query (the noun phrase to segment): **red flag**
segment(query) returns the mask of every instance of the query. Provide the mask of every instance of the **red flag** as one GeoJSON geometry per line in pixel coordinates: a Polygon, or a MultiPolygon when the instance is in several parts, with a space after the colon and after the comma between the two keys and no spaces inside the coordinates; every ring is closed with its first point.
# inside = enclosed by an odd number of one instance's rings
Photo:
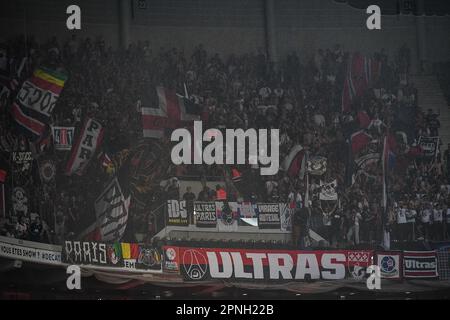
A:
{"type": "Polygon", "coordinates": [[[367,146],[372,139],[372,137],[368,134],[362,130],[359,131],[354,133],[353,133],[351,137],[351,145],[353,154],[360,152],[363,148],[367,146]]]}
{"type": "Polygon", "coordinates": [[[139,255],[139,245],[135,243],[131,243],[130,246],[130,253],[131,259],[138,259],[139,255]]]}
{"type": "Polygon", "coordinates": [[[342,94],[341,107],[343,112],[349,112],[351,109],[351,104],[355,97],[361,97],[365,92],[369,84],[371,71],[370,70],[370,59],[366,58],[359,53],[354,53],[350,58],[347,67],[347,73],[343,88],[342,94]]]}
{"type": "Polygon", "coordinates": [[[367,129],[369,126],[371,122],[371,121],[368,115],[365,111],[359,111],[357,115],[357,118],[361,128],[367,129]]]}
{"type": "Polygon", "coordinates": [[[180,124],[192,122],[196,120],[200,120],[200,114],[197,114],[198,110],[194,110],[190,108],[189,101],[182,96],[178,95],[175,91],[161,87],[157,87],[156,90],[158,98],[159,104],[157,108],[145,107],[141,108],[143,132],[143,137],[160,138],[163,136],[165,128],[176,128],[180,126],[180,124]]]}
{"type": "Polygon", "coordinates": [[[0,183],[4,183],[6,180],[7,172],[5,170],[1,169],[0,170],[0,183]]]}
{"type": "Polygon", "coordinates": [[[289,176],[302,176],[302,174],[305,170],[305,151],[302,146],[298,145],[295,145],[291,150],[287,157],[284,160],[282,166],[283,170],[288,173],[289,176]]]}

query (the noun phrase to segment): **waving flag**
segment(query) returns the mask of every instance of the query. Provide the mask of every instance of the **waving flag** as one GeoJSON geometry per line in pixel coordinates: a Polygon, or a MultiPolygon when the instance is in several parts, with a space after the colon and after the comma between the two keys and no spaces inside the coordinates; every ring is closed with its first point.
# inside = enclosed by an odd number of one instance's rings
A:
{"type": "Polygon", "coordinates": [[[80,238],[93,241],[111,242],[120,241],[122,238],[125,232],[128,220],[128,216],[131,196],[126,198],[123,193],[122,189],[117,178],[114,178],[106,187],[99,197],[95,201],[94,205],[96,216],[96,221],[81,234],[80,238]]]}
{"type": "Polygon", "coordinates": [[[159,104],[157,108],[143,107],[141,108],[143,132],[143,137],[162,138],[165,128],[176,128],[180,126],[180,123],[187,122],[192,122],[196,120],[200,120],[201,109],[184,96],[179,95],[174,91],[161,87],[157,87],[156,90],[158,98],[159,104]]]}
{"type": "Polygon", "coordinates": [[[349,112],[351,109],[351,104],[355,98],[363,96],[370,84],[378,79],[381,68],[381,63],[377,60],[365,57],[358,53],[354,53],[349,60],[347,68],[347,73],[343,88],[341,104],[343,112],[349,112]]]}
{"type": "Polygon", "coordinates": [[[367,129],[371,123],[371,120],[368,115],[366,111],[359,111],[357,115],[357,117],[359,124],[361,128],[367,129]]]}
{"type": "Polygon", "coordinates": [[[18,93],[12,108],[12,113],[13,117],[19,126],[23,128],[34,137],[40,137],[44,131],[46,126],[51,120],[51,115],[67,78],[65,75],[49,69],[41,68],[34,71],[33,76],[28,80],[23,83],[22,87],[18,93]]]}
{"type": "Polygon", "coordinates": [[[306,157],[306,153],[301,145],[294,145],[291,149],[288,155],[284,160],[282,164],[282,169],[286,172],[291,176],[299,176],[303,178],[306,171],[306,163],[307,165],[306,157]]]}
{"type": "Polygon", "coordinates": [[[101,124],[97,121],[93,119],[88,118],[85,122],[78,137],[76,144],[72,148],[72,152],[66,167],[66,175],[71,175],[73,174],[82,175],[88,164],[101,144],[103,140],[104,129],[101,124]]]}
{"type": "Polygon", "coordinates": [[[350,139],[351,141],[351,149],[353,154],[357,154],[358,153],[367,146],[372,139],[372,137],[363,130],[361,130],[352,134],[350,139]]]}

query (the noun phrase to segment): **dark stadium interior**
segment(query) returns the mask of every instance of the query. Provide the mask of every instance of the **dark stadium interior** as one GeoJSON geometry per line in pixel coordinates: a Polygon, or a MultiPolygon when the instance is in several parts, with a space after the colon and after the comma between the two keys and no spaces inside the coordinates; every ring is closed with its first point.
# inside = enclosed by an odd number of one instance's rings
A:
{"type": "MultiPolygon", "coordinates": [[[[442,0],[242,0],[218,1],[204,0],[0,0],[0,231],[0,299],[416,299],[450,299],[450,2],[442,0]],[[174,164],[174,130],[182,128],[194,137],[194,121],[225,135],[228,129],[279,131],[279,171],[273,175],[262,175],[263,163],[174,164]],[[68,264],[80,266],[83,290],[70,290],[66,285],[68,264]],[[366,24],[370,4],[381,8],[381,29],[369,30],[366,24]],[[366,268],[375,264],[381,269],[381,290],[370,290],[366,268]],[[80,7],[81,29],[68,30],[69,5],[80,7]]],[[[249,148],[242,158],[251,159],[249,148]]]]}

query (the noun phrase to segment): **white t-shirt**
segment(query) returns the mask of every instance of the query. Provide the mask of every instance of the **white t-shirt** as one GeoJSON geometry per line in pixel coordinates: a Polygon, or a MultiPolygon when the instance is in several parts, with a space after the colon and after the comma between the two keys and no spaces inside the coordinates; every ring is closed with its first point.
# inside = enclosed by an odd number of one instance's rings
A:
{"type": "Polygon", "coordinates": [[[358,212],[357,212],[354,218],[354,224],[355,226],[359,226],[359,221],[362,220],[362,217],[360,213],[358,212]]]}
{"type": "Polygon", "coordinates": [[[424,209],[423,211],[422,209],[421,215],[421,219],[422,223],[430,223],[431,211],[430,209],[424,209]]]}
{"type": "Polygon", "coordinates": [[[434,222],[442,222],[443,220],[443,210],[441,209],[434,209],[433,212],[433,216],[434,222]]]}
{"type": "Polygon", "coordinates": [[[259,91],[259,95],[264,99],[269,97],[271,93],[271,89],[268,87],[262,87],[259,91]]]}
{"type": "Polygon", "coordinates": [[[314,121],[316,125],[323,127],[325,126],[325,119],[323,115],[321,114],[315,114],[314,117],[314,121]]]}
{"type": "Polygon", "coordinates": [[[400,224],[407,223],[406,216],[406,209],[402,208],[399,208],[397,211],[397,223],[400,224]]]}
{"type": "Polygon", "coordinates": [[[406,211],[406,215],[407,221],[408,223],[412,223],[415,222],[415,218],[417,215],[417,214],[416,210],[412,209],[410,209],[406,211]]]}

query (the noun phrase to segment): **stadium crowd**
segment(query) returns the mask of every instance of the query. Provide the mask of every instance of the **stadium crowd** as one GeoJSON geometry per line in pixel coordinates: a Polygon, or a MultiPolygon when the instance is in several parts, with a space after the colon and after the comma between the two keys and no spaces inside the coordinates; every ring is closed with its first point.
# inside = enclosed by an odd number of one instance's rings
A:
{"type": "MultiPolygon", "coordinates": [[[[432,159],[425,157],[419,145],[419,137],[433,137],[439,134],[438,115],[420,110],[417,105],[417,91],[409,80],[411,60],[408,47],[402,46],[390,60],[383,49],[370,57],[380,65],[380,73],[363,95],[352,100],[351,112],[341,112],[341,97],[351,55],[339,45],[317,51],[311,58],[303,62],[294,51],[282,59],[277,66],[270,62],[263,51],[225,57],[209,52],[199,44],[190,56],[178,48],[153,48],[148,41],[133,44],[126,50],[112,50],[101,37],[94,39],[78,39],[75,35],[62,45],[54,38],[45,43],[39,43],[32,37],[11,39],[6,44],[9,70],[17,71],[24,56],[28,58],[19,78],[19,83],[27,78],[37,66],[46,66],[68,74],[68,78],[52,116],[54,125],[78,127],[87,116],[99,120],[105,128],[105,139],[98,159],[94,159],[83,176],[67,176],[63,174],[69,152],[54,151],[51,145],[40,142],[41,152],[35,157],[54,161],[57,173],[52,186],[42,182],[36,165],[22,184],[28,191],[25,214],[16,215],[17,204],[8,199],[6,217],[0,219],[0,234],[29,240],[59,243],[63,237],[80,233],[96,215],[92,205],[113,171],[120,170],[124,150],[131,150],[142,141],[141,107],[159,105],[154,87],[161,86],[183,93],[186,86],[191,102],[200,107],[204,128],[280,128],[280,161],[284,160],[295,145],[300,145],[312,155],[326,157],[327,171],[321,176],[310,175],[309,181],[281,170],[276,176],[259,176],[259,170],[253,166],[160,165],[157,177],[150,172],[143,172],[144,182],[149,189],[140,196],[133,192],[127,237],[132,240],[136,232],[154,234],[154,216],[149,213],[170,198],[209,201],[217,199],[219,190],[226,190],[228,200],[243,200],[257,202],[290,202],[297,208],[293,221],[294,234],[301,238],[309,227],[323,235],[332,246],[345,246],[362,242],[380,242],[384,230],[391,230],[391,241],[450,239],[450,153],[437,151],[432,159]],[[383,188],[381,160],[358,171],[351,160],[358,155],[351,153],[351,135],[361,129],[371,137],[358,153],[373,151],[382,154],[384,136],[389,132],[402,132],[396,135],[395,165],[388,177],[388,203],[386,215],[382,203],[383,188]],[[202,180],[216,176],[227,182],[213,190],[206,187],[197,195],[188,190],[179,190],[175,177],[195,176],[202,180]],[[320,201],[321,181],[328,182],[337,181],[338,201],[320,201]],[[412,124],[401,118],[405,109],[411,116],[412,124]],[[168,182],[159,188],[161,180],[168,182]],[[105,165],[104,158],[112,161],[105,165]]],[[[14,185],[10,155],[21,138],[13,129],[14,121],[8,111],[13,100],[13,94],[1,106],[0,126],[2,166],[9,173],[5,184],[7,198],[12,194],[14,185]]],[[[171,140],[167,136],[157,142],[161,151],[156,155],[157,161],[170,163],[171,140]]]]}

